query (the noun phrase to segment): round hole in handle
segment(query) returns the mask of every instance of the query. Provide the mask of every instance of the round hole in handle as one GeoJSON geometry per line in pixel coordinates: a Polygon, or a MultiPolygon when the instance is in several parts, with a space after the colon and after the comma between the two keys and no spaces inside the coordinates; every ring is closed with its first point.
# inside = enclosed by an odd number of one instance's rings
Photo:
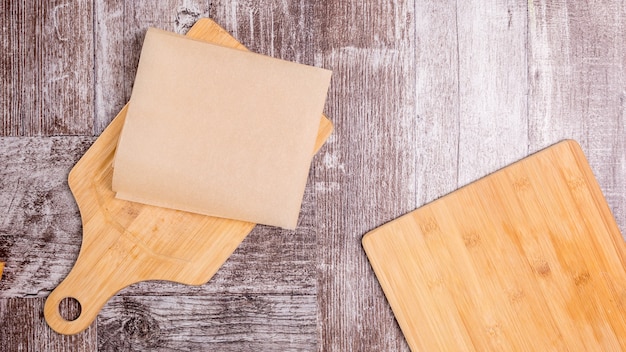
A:
{"type": "Polygon", "coordinates": [[[59,313],[64,320],[69,321],[73,321],[79,318],[82,311],[82,307],[80,303],[76,298],[72,297],[65,297],[60,301],[59,306],[59,313]]]}

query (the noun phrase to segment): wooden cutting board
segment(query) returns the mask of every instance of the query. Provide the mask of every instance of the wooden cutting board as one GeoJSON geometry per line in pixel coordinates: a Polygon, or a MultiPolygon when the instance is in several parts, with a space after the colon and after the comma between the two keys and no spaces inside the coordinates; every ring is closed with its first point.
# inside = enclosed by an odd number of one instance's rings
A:
{"type": "MultiPolygon", "coordinates": [[[[117,142],[126,114],[125,106],[70,172],[68,182],[81,213],[83,228],[83,241],[77,261],[65,280],[49,295],[44,308],[45,321],[56,331],[63,334],[75,334],[87,328],[95,318],[104,304],[119,290],[134,283],[147,280],[167,280],[193,285],[206,283],[239,245],[256,224],[207,216],[151,206],[115,199],[111,188],[112,174],[112,163],[117,142]],[[59,314],[59,303],[66,297],[76,298],[81,306],[81,312],[77,319],[68,322],[59,314]]],[[[202,18],[186,33],[190,37],[243,50],[247,50],[212,20],[202,18]]],[[[322,116],[315,146],[315,152],[321,147],[332,131],[333,126],[326,117],[322,116]]]]}
{"type": "Polygon", "coordinates": [[[456,191],[374,230],[364,236],[363,243],[366,253],[411,349],[417,351],[616,351],[626,349],[626,296],[625,245],[615,221],[579,145],[573,141],[563,141],[456,191]]]}

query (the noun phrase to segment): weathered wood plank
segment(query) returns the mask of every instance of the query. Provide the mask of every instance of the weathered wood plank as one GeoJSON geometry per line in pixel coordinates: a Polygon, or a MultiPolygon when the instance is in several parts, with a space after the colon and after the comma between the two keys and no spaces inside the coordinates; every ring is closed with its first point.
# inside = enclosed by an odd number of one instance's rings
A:
{"type": "Polygon", "coordinates": [[[81,226],[76,204],[68,188],[66,179],[70,168],[93,141],[93,137],[76,137],[22,138],[6,137],[0,139],[0,211],[0,260],[6,262],[4,278],[0,283],[0,297],[17,297],[42,294],[48,291],[66,275],[77,256],[81,239],[79,235],[81,226]]]}
{"type": "Polygon", "coordinates": [[[299,1],[262,0],[254,3],[243,1],[234,6],[232,2],[218,2],[212,3],[209,12],[211,16],[251,51],[277,58],[307,64],[314,64],[314,48],[315,42],[313,20],[313,2],[299,1]]]}
{"type": "Polygon", "coordinates": [[[526,156],[528,143],[526,94],[527,90],[526,39],[526,3],[521,1],[511,1],[496,0],[488,2],[474,1],[459,1],[457,10],[459,63],[459,109],[460,121],[458,152],[458,185],[462,186],[526,156]]]}
{"type": "MultiPolygon", "coordinates": [[[[45,296],[66,276],[76,260],[82,239],[80,217],[76,204],[67,185],[67,175],[77,160],[93,141],[94,137],[6,138],[0,138],[0,205],[0,259],[6,262],[4,277],[0,284],[0,297],[45,296]]],[[[298,229],[294,232],[267,226],[257,226],[208,285],[197,287],[165,282],[148,282],[132,286],[121,293],[134,295],[147,294],[201,295],[220,292],[240,292],[311,294],[315,292],[315,272],[316,242],[314,220],[314,199],[310,186],[306,192],[298,229]]]]}
{"type": "MultiPolygon", "coordinates": [[[[45,300],[41,298],[0,298],[0,351],[30,351],[34,352],[47,351],[97,351],[97,329],[95,323],[82,333],[70,336],[58,334],[49,328],[45,321],[42,313],[45,300]]],[[[66,312],[72,311],[66,307],[61,307],[66,312]]]]}
{"type": "Polygon", "coordinates": [[[121,109],[130,97],[145,31],[149,26],[184,34],[201,17],[208,17],[209,5],[206,1],[185,1],[175,0],[161,1],[157,4],[152,1],[115,1],[108,0],[95,2],[94,6],[95,26],[94,32],[95,40],[95,75],[97,83],[95,87],[95,110],[94,133],[98,136],[121,109]]]}
{"type": "Polygon", "coordinates": [[[124,73],[124,52],[138,48],[125,48],[124,43],[124,2],[112,0],[94,1],[94,70],[96,84],[94,86],[94,134],[99,136],[106,127],[128,101],[130,93],[125,91],[126,82],[132,82],[134,77],[130,77],[124,73]]]}
{"type": "Polygon", "coordinates": [[[28,1],[5,1],[0,16],[0,21],[3,25],[0,43],[0,63],[1,68],[0,81],[0,136],[65,135],[91,135],[93,122],[93,42],[92,1],[79,1],[69,2],[30,0],[28,1]]]}
{"type": "Polygon", "coordinates": [[[458,65],[457,18],[456,1],[416,2],[416,67],[417,75],[416,82],[417,132],[415,144],[417,149],[417,207],[453,191],[457,188],[457,175],[459,132],[459,90],[458,81],[459,69],[458,65]]]}
{"type": "Polygon", "coordinates": [[[530,89],[529,93],[530,125],[530,148],[535,151],[566,137],[576,139],[582,145],[605,196],[624,234],[626,234],[626,90],[626,9],[623,3],[612,1],[601,3],[587,3],[560,1],[529,1],[529,71],[530,89]]]}
{"type": "Polygon", "coordinates": [[[174,350],[195,351],[206,350],[229,351],[314,351],[317,345],[315,332],[316,328],[315,315],[316,301],[313,295],[293,295],[283,296],[247,294],[243,295],[220,295],[196,297],[158,296],[134,296],[115,297],[105,306],[97,321],[99,333],[98,351],[125,351],[174,350]]]}
{"type": "Polygon", "coordinates": [[[318,313],[320,351],[391,351],[408,349],[361,247],[361,237],[367,231],[416,207],[416,159],[415,74],[414,2],[370,2],[365,4],[346,1],[316,2],[315,12],[316,30],[316,65],[335,71],[327,103],[327,113],[335,123],[336,131],[314,165],[314,183],[316,202],[316,222],[318,229],[318,313]]]}

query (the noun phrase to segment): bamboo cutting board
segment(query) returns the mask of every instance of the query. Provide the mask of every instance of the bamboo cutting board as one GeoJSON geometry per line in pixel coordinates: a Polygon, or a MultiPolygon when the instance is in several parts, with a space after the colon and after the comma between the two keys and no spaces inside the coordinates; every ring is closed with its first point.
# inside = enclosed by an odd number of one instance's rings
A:
{"type": "MultiPolygon", "coordinates": [[[[83,227],[83,241],[77,261],[65,280],[49,295],[44,308],[44,314],[47,322],[55,331],[65,334],[75,334],[87,328],[95,318],[106,301],[122,288],[137,282],[149,280],[167,280],[193,285],[199,285],[207,282],[249,233],[256,224],[167,209],[116,199],[111,188],[113,158],[118,138],[127,112],[125,106],[70,172],[68,183],[80,209],[83,227]],[[81,312],[77,319],[68,322],[59,314],[59,304],[65,297],[73,297],[81,304],[81,312]]],[[[189,37],[243,50],[247,50],[212,20],[202,18],[187,33],[189,37]]],[[[315,146],[315,152],[321,147],[332,131],[332,124],[326,117],[322,116],[315,146]]]]}
{"type": "Polygon", "coordinates": [[[626,349],[626,296],[625,245],[615,221],[579,145],[573,141],[563,141],[456,191],[374,230],[364,236],[363,243],[366,253],[411,349],[417,351],[616,351],[626,349]]]}

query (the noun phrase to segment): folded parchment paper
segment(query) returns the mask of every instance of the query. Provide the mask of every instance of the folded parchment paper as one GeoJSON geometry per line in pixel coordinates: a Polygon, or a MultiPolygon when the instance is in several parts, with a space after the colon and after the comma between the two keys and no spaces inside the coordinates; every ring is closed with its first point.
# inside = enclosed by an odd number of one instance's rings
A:
{"type": "Polygon", "coordinates": [[[119,140],[114,162],[113,187],[117,198],[181,210],[292,229],[296,226],[315,141],[331,75],[330,71],[210,44],[156,29],[149,29],[145,38],[125,123],[119,140]]]}

